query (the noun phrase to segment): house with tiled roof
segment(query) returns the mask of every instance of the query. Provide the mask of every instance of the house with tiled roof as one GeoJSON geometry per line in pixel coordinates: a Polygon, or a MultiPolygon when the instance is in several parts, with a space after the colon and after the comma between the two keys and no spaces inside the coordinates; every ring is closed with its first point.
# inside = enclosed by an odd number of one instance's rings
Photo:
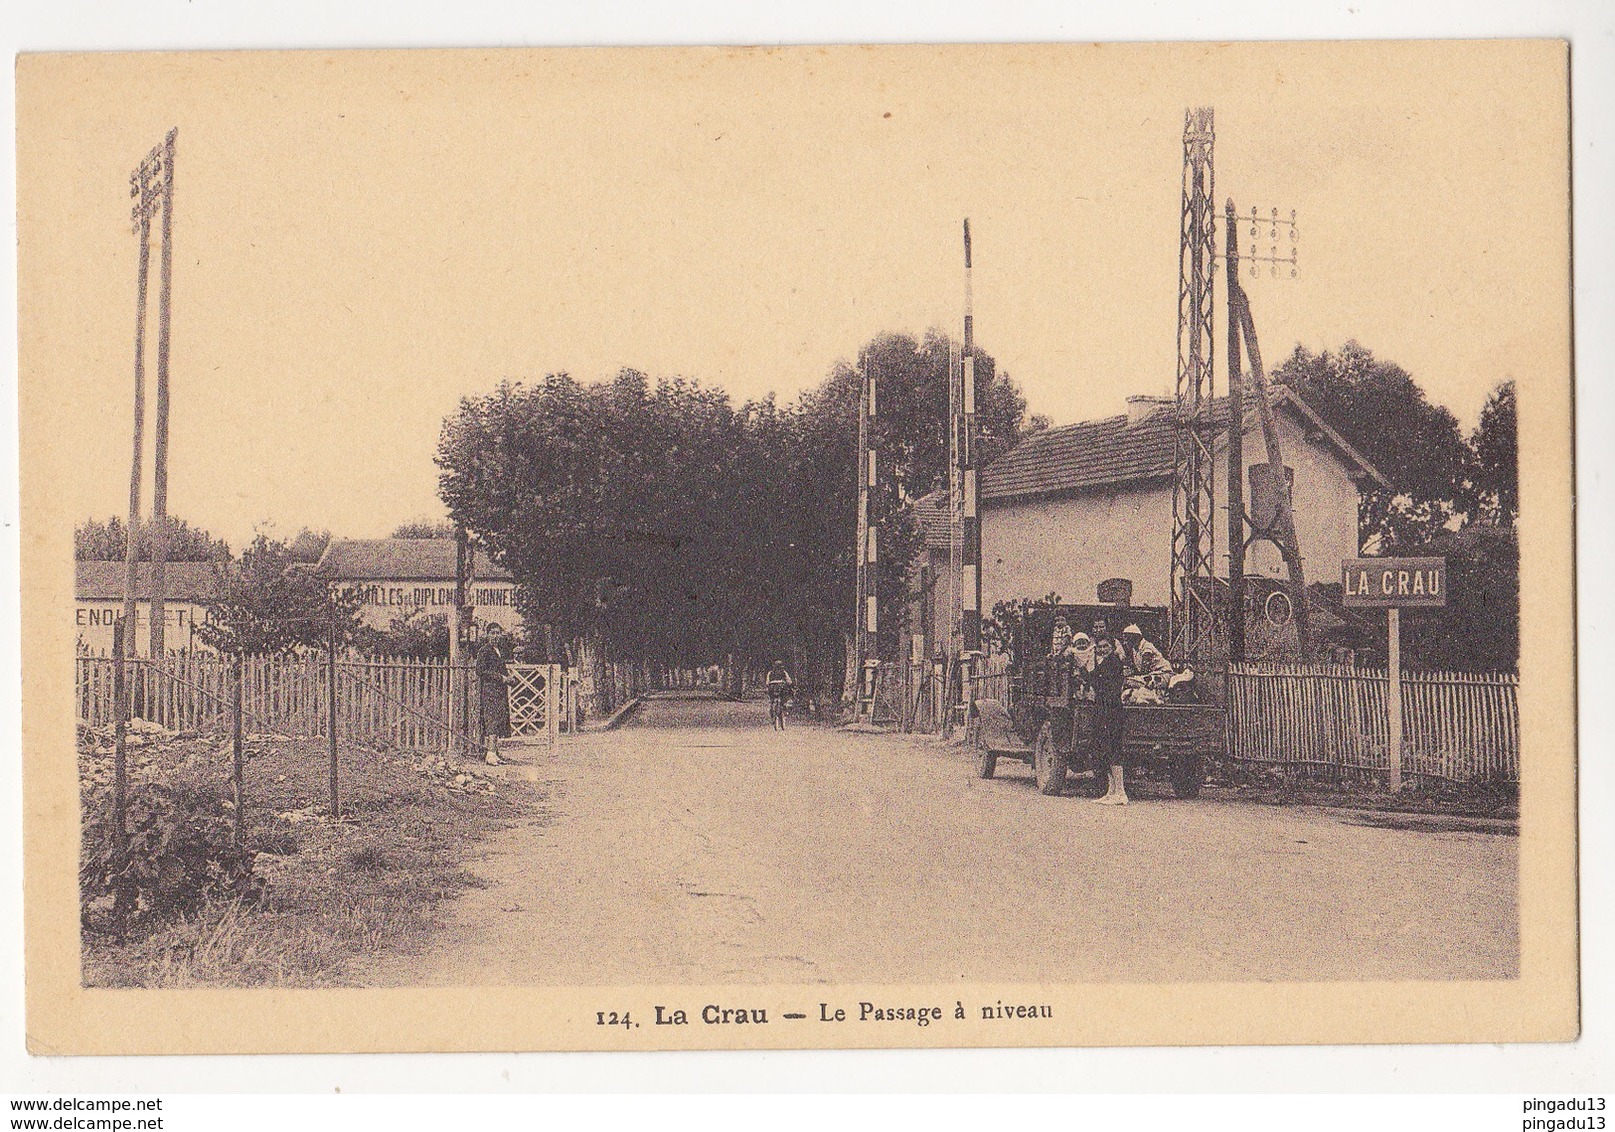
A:
{"type": "MultiPolygon", "coordinates": [[[[984,612],[1000,601],[1057,594],[1072,603],[1094,602],[1100,581],[1128,578],[1134,605],[1166,606],[1170,592],[1175,416],[1171,398],[1131,397],[1125,414],[1048,429],[1027,439],[983,469],[980,490],[984,612]]],[[[1358,507],[1363,489],[1388,486],[1382,474],[1294,391],[1281,385],[1272,387],[1270,401],[1285,461],[1293,474],[1292,496],[1301,551],[1314,579],[1333,577],[1341,560],[1359,554],[1358,507]]],[[[945,641],[950,525],[944,493],[920,499],[915,512],[928,546],[915,573],[917,624],[927,626],[930,642],[945,641]],[[932,599],[928,607],[921,592],[929,583],[932,599]]],[[[1227,402],[1219,398],[1211,407],[1211,421],[1220,427],[1213,450],[1217,566],[1226,573],[1227,402]]],[[[1282,559],[1271,542],[1260,541],[1246,551],[1246,574],[1277,579],[1288,576],[1282,559]]],[[[1247,468],[1267,462],[1257,411],[1248,399],[1242,454],[1247,468]]],[[[1247,470],[1246,508],[1252,510],[1252,494],[1247,470]]]]}
{"type": "MultiPolygon", "coordinates": [[[[384,539],[332,539],[314,570],[334,587],[344,592],[358,591],[362,598],[360,616],[366,624],[382,630],[416,612],[452,617],[455,599],[457,546],[454,540],[439,538],[392,538],[384,539]]],[[[508,571],[490,561],[483,552],[474,550],[468,599],[475,622],[496,623],[511,631],[521,623],[516,608],[516,585],[508,571]]]]}
{"type": "MultiPolygon", "coordinates": [[[[125,561],[79,560],[75,562],[75,625],[79,650],[110,655],[113,643],[113,626],[123,613],[126,572],[125,561]]],[[[211,562],[167,562],[164,574],[164,644],[170,650],[205,648],[196,637],[196,627],[206,619],[208,603],[216,599],[221,576],[219,565],[211,562]]],[[[151,580],[151,563],[137,563],[135,649],[142,655],[149,653],[151,580]]]]}

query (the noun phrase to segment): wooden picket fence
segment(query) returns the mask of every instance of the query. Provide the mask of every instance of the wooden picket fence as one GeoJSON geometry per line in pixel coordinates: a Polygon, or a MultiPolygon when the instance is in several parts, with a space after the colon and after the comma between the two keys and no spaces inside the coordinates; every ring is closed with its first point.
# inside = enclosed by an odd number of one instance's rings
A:
{"type": "Polygon", "coordinates": [[[1003,655],[994,655],[987,658],[980,672],[971,677],[972,700],[995,700],[1007,706],[1010,698],[1010,658],[1003,655]]]}
{"type": "MultiPolygon", "coordinates": [[[[1326,777],[1375,776],[1388,772],[1388,672],[1331,665],[1251,664],[1230,666],[1227,685],[1229,755],[1237,760],[1305,769],[1326,777]]],[[[1403,774],[1451,781],[1519,783],[1520,735],[1517,674],[1405,671],[1402,675],[1403,725],[1403,774]]]]}
{"type": "MultiPolygon", "coordinates": [[[[453,669],[447,661],[384,657],[351,657],[337,661],[335,688],[336,718],[339,742],[438,752],[479,746],[482,740],[474,667],[465,663],[453,669]]],[[[176,731],[211,731],[229,728],[233,682],[232,661],[212,655],[176,654],[163,659],[137,658],[127,667],[135,716],[176,731]]],[[[326,737],[332,698],[328,656],[314,653],[302,656],[242,658],[243,722],[247,731],[303,740],[326,737]]],[[[116,719],[112,657],[82,653],[77,657],[77,705],[79,722],[89,726],[110,726],[116,719]]]]}

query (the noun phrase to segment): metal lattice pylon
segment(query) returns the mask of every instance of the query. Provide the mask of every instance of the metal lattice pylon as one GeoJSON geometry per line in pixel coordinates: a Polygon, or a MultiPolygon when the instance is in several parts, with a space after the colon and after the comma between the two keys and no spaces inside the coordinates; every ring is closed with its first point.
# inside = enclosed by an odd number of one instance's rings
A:
{"type": "Polygon", "coordinates": [[[1211,107],[1186,111],[1183,141],[1182,205],[1180,223],[1180,282],[1178,308],[1178,358],[1175,395],[1173,518],[1168,653],[1176,658],[1199,658],[1210,654],[1214,646],[1215,513],[1213,448],[1216,432],[1212,414],[1214,390],[1213,335],[1215,233],[1214,210],[1214,125],[1211,107]]]}

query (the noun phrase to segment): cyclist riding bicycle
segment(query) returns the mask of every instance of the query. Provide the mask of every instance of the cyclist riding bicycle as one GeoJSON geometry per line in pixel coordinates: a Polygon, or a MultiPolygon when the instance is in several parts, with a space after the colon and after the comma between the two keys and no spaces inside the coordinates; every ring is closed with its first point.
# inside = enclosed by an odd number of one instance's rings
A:
{"type": "Polygon", "coordinates": [[[794,681],[782,661],[776,660],[771,666],[766,676],[765,683],[769,699],[771,727],[783,731],[785,727],[785,706],[794,688],[794,681]]]}

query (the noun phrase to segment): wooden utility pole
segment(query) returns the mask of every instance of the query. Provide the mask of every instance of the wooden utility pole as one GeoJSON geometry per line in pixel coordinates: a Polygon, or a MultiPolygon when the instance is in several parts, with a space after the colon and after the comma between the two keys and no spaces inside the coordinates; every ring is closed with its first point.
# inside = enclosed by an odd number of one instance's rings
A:
{"type": "Polygon", "coordinates": [[[1227,532],[1229,551],[1227,624],[1229,660],[1238,664],[1245,660],[1245,543],[1243,429],[1244,422],[1243,389],[1240,338],[1242,331],[1240,320],[1232,315],[1233,297],[1240,288],[1238,276],[1238,240],[1234,201],[1229,197],[1225,212],[1225,259],[1227,292],[1230,298],[1230,315],[1227,328],[1227,403],[1228,417],[1227,440],[1227,532]]]}
{"type": "Polygon", "coordinates": [[[128,632],[126,619],[120,618],[113,623],[113,673],[114,695],[117,706],[114,734],[113,790],[112,805],[112,837],[115,854],[121,859],[127,851],[128,839],[126,822],[127,800],[127,774],[128,686],[125,659],[126,640],[128,632]]]}
{"type": "Polygon", "coordinates": [[[243,731],[243,657],[237,652],[232,658],[231,668],[232,678],[232,780],[234,811],[233,842],[239,847],[244,841],[244,754],[243,731]]]}
{"type": "Polygon", "coordinates": [[[161,243],[159,276],[154,459],[149,655],[161,662],[166,654],[166,594],[165,577],[169,534],[167,518],[167,469],[169,418],[169,373],[170,307],[172,268],[172,225],[174,160],[177,131],[170,129],[157,153],[159,167],[153,172],[160,184],[158,189],[161,211],[161,243]]]}
{"type": "Polygon", "coordinates": [[[329,709],[328,724],[329,770],[328,780],[330,821],[335,822],[340,819],[339,773],[338,762],[338,704],[337,681],[338,676],[337,659],[338,632],[334,621],[329,631],[328,648],[328,691],[329,709]]]}
{"type": "Polygon", "coordinates": [[[1230,294],[1230,308],[1238,316],[1251,366],[1251,376],[1269,464],[1274,480],[1277,545],[1289,568],[1292,611],[1296,623],[1298,649],[1303,659],[1311,657],[1310,622],[1303,564],[1299,548],[1285,467],[1274,421],[1259,346],[1247,296],[1241,288],[1230,294]]]}
{"type": "MultiPolygon", "coordinates": [[[[154,149],[130,176],[130,193],[136,202],[131,211],[137,238],[137,307],[134,368],[134,410],[125,567],[124,614],[125,623],[124,647],[131,656],[136,649],[138,607],[137,596],[141,491],[145,413],[144,355],[149,273],[151,216],[160,203],[160,187],[154,179],[155,163],[160,160],[160,150],[154,149]]],[[[126,697],[119,704],[120,717],[127,721],[130,707],[126,697]]]]}
{"type": "Polygon", "coordinates": [[[448,675],[449,721],[449,747],[451,751],[458,750],[457,740],[463,738],[460,722],[464,697],[464,674],[460,671],[462,638],[466,605],[468,537],[463,525],[456,525],[455,535],[456,555],[456,577],[453,618],[449,627],[449,671],[448,675]]]}

